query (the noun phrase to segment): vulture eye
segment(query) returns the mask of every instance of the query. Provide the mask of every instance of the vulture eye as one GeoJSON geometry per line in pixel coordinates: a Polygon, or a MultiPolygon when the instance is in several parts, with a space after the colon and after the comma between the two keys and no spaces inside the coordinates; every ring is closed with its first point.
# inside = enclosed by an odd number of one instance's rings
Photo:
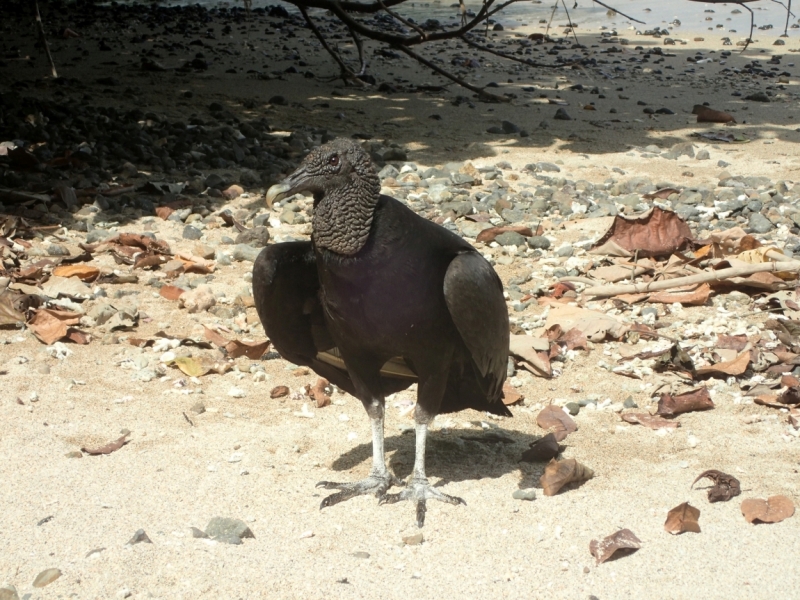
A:
{"type": "Polygon", "coordinates": [[[329,158],[328,163],[331,166],[338,166],[339,162],[339,156],[335,154],[329,158]]]}

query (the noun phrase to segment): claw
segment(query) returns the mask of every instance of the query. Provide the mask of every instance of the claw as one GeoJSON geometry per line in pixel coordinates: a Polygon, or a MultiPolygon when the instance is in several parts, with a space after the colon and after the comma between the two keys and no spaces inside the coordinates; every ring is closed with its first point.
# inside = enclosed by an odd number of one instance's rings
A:
{"type": "Polygon", "coordinates": [[[425,500],[421,500],[417,502],[416,512],[417,522],[418,528],[422,528],[424,525],[425,517],[427,509],[425,500]]]}
{"type": "Polygon", "coordinates": [[[344,483],[325,481],[318,482],[315,487],[326,489],[336,489],[340,491],[330,495],[323,499],[320,505],[320,509],[327,508],[360,495],[365,495],[374,494],[381,502],[386,495],[386,491],[393,485],[397,485],[398,481],[395,477],[388,473],[384,474],[373,474],[361,481],[350,483],[344,483]]]}
{"type": "Polygon", "coordinates": [[[466,505],[466,502],[462,498],[445,494],[437,490],[430,485],[426,479],[418,479],[416,478],[411,480],[406,488],[399,493],[391,494],[385,494],[379,501],[380,504],[392,504],[406,500],[412,500],[416,501],[416,514],[418,527],[423,527],[427,510],[426,501],[430,499],[436,500],[455,505],[461,504],[466,505]]]}

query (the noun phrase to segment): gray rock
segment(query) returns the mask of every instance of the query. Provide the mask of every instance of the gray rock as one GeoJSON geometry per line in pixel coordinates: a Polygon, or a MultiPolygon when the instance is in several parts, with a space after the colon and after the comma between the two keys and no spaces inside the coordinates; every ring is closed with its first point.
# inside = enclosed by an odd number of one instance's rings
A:
{"type": "Polygon", "coordinates": [[[401,174],[394,166],[390,165],[386,165],[379,171],[378,175],[381,179],[392,178],[396,178],[401,174]]]}
{"type": "Polygon", "coordinates": [[[518,232],[511,231],[507,231],[498,235],[495,239],[496,242],[502,246],[524,246],[526,242],[526,238],[518,232]]]}
{"type": "Polygon", "coordinates": [[[0,600],[19,600],[18,592],[14,586],[10,584],[7,584],[0,587],[0,600]]]}
{"type": "Polygon", "coordinates": [[[571,257],[574,252],[574,248],[570,245],[566,245],[559,248],[555,251],[555,255],[561,257],[571,257]]]}
{"type": "Polygon", "coordinates": [[[211,538],[226,543],[241,543],[241,538],[254,538],[255,536],[247,525],[241,520],[232,518],[214,517],[209,522],[204,533],[211,538]],[[239,542],[231,541],[238,538],[239,542]]]}
{"type": "Polygon", "coordinates": [[[516,223],[521,222],[524,218],[524,213],[518,210],[514,209],[507,208],[502,210],[501,214],[504,219],[510,223],[516,223]]]}
{"type": "Polygon", "coordinates": [[[570,402],[565,405],[565,407],[568,411],[570,415],[575,416],[579,413],[581,406],[579,403],[574,402],[570,402]]]}
{"type": "Polygon", "coordinates": [[[201,239],[203,234],[202,231],[190,225],[186,225],[183,230],[182,237],[189,240],[197,240],[201,239]]]}
{"type": "Polygon", "coordinates": [[[190,527],[190,530],[193,538],[203,539],[207,539],[209,537],[206,533],[199,529],[195,527],[190,527]]]}
{"type": "Polygon", "coordinates": [[[501,125],[502,125],[502,129],[504,133],[511,134],[520,132],[520,128],[512,122],[504,120],[501,125]]]}
{"type": "Polygon", "coordinates": [[[721,168],[725,168],[731,164],[723,160],[718,160],[717,165],[721,168]]]}
{"type": "Polygon", "coordinates": [[[530,248],[535,249],[548,249],[550,246],[550,240],[544,236],[532,236],[527,239],[527,243],[530,248]]]}
{"type": "Polygon", "coordinates": [[[638,404],[634,401],[632,397],[628,397],[623,403],[623,407],[626,408],[638,408],[638,404]]]}
{"type": "Polygon", "coordinates": [[[764,92],[759,92],[749,95],[744,98],[746,100],[761,102],[770,102],[769,96],[764,92]]]}
{"type": "Polygon", "coordinates": [[[706,160],[710,159],[710,154],[707,149],[703,149],[699,151],[698,151],[696,155],[696,160],[706,160]]]}
{"type": "Polygon", "coordinates": [[[263,226],[245,230],[240,233],[235,240],[235,244],[246,244],[256,248],[261,248],[266,246],[270,238],[269,230],[263,226]]]}
{"type": "Polygon", "coordinates": [[[641,312],[642,316],[646,316],[650,314],[652,314],[656,319],[658,316],[658,310],[654,307],[645,307],[647,308],[643,308],[641,312]]]}
{"type": "Polygon", "coordinates": [[[291,209],[287,208],[282,211],[278,219],[283,223],[292,225],[296,222],[298,215],[291,209]]]}
{"type": "Polygon", "coordinates": [[[70,256],[70,250],[64,246],[57,244],[48,244],[45,249],[48,256],[70,256]]]}
{"type": "Polygon", "coordinates": [[[668,159],[675,160],[681,156],[685,155],[691,158],[695,157],[694,147],[691,142],[681,142],[672,146],[668,152],[661,154],[662,157],[668,159]]]}
{"type": "Polygon", "coordinates": [[[148,543],[152,544],[152,541],[143,529],[140,529],[135,532],[133,536],[127,543],[127,545],[134,545],[140,543],[148,543]]]}
{"type": "Polygon", "coordinates": [[[526,489],[518,489],[513,492],[512,495],[513,498],[519,500],[533,501],[536,497],[536,492],[534,488],[530,488],[526,489]]]}
{"type": "Polygon", "coordinates": [[[239,244],[234,247],[232,254],[233,261],[245,261],[254,262],[261,250],[245,244],[239,244]]]}
{"type": "Polygon", "coordinates": [[[560,172],[561,170],[559,166],[555,164],[547,162],[537,162],[535,166],[537,171],[546,172],[560,172]]]}
{"type": "Polygon", "coordinates": [[[763,234],[772,230],[774,226],[765,216],[760,213],[753,213],[749,215],[748,226],[754,232],[763,234]]]}
{"type": "Polygon", "coordinates": [[[476,238],[479,233],[484,230],[492,227],[491,223],[474,222],[468,220],[464,220],[460,225],[461,231],[463,236],[472,238],[476,238]]]}
{"type": "Polygon", "coordinates": [[[564,108],[558,108],[554,117],[554,119],[559,120],[572,120],[572,117],[568,115],[564,108]]]}
{"type": "Polygon", "coordinates": [[[106,230],[102,229],[94,229],[88,233],[86,239],[86,244],[92,244],[101,242],[106,240],[114,236],[114,234],[106,230]]]}
{"type": "Polygon", "coordinates": [[[58,579],[63,573],[57,568],[50,568],[40,572],[33,581],[33,587],[37,588],[41,588],[46,586],[58,579]]]}

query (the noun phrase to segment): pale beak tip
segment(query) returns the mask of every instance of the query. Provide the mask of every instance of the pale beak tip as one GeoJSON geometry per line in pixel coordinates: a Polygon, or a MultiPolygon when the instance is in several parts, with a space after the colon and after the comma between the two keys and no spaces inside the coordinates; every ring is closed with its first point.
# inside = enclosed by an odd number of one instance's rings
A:
{"type": "Polygon", "coordinates": [[[271,209],[274,202],[281,199],[290,190],[290,186],[285,183],[282,183],[271,186],[266,193],[266,205],[271,209]]]}

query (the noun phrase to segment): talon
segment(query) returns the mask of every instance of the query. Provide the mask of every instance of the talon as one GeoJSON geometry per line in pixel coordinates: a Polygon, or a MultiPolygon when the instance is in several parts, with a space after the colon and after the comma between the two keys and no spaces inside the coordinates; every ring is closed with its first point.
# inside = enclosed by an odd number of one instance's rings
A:
{"type": "Polygon", "coordinates": [[[418,528],[422,528],[424,525],[425,517],[427,509],[425,500],[421,500],[417,502],[416,512],[417,522],[418,528]]]}

